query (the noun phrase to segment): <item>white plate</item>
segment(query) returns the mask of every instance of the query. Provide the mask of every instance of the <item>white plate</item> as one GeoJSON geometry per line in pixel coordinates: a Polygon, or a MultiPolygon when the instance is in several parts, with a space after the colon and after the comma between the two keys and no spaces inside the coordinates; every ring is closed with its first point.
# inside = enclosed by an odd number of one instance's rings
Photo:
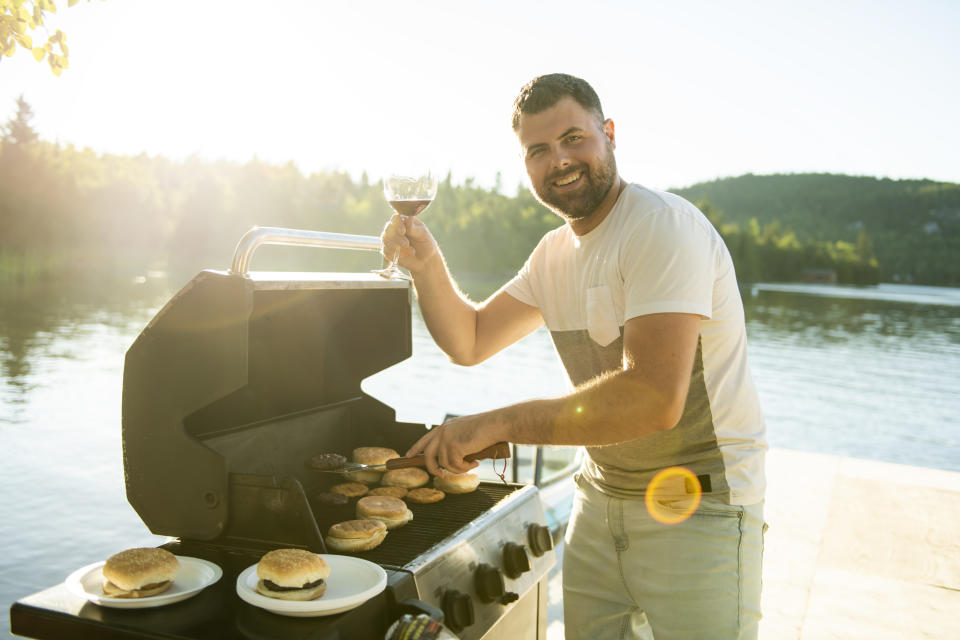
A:
{"type": "Polygon", "coordinates": [[[237,577],[236,589],[238,596],[248,603],[281,615],[302,617],[323,616],[335,614],[355,608],[383,591],[386,585],[387,577],[386,572],[379,566],[363,559],[347,556],[324,554],[316,554],[327,562],[331,571],[327,584],[327,589],[323,596],[311,601],[291,601],[272,598],[263,595],[255,590],[258,581],[256,563],[246,569],[237,577]]]}
{"type": "Polygon", "coordinates": [[[66,588],[74,594],[98,605],[106,607],[132,609],[157,607],[181,601],[193,596],[206,587],[216,583],[222,575],[221,567],[211,562],[193,557],[176,556],[180,564],[180,569],[174,582],[168,590],[157,595],[140,598],[118,598],[105,596],[102,589],[103,579],[102,573],[103,561],[86,566],[72,573],[65,581],[66,588]]]}

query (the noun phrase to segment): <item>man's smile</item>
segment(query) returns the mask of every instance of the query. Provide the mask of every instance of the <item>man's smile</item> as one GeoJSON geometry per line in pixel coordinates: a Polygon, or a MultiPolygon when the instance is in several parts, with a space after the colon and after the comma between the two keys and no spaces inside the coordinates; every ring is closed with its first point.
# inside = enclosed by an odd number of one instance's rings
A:
{"type": "Polygon", "coordinates": [[[580,169],[558,179],[554,181],[554,185],[559,187],[563,187],[571,184],[575,182],[582,176],[582,172],[580,169]]]}

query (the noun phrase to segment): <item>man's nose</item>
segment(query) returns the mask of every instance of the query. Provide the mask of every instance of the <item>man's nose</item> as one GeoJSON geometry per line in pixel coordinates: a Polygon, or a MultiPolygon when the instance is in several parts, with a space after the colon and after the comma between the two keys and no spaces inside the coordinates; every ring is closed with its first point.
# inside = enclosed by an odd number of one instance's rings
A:
{"type": "Polygon", "coordinates": [[[555,169],[564,169],[571,165],[572,161],[567,152],[562,147],[553,152],[553,163],[555,169]]]}

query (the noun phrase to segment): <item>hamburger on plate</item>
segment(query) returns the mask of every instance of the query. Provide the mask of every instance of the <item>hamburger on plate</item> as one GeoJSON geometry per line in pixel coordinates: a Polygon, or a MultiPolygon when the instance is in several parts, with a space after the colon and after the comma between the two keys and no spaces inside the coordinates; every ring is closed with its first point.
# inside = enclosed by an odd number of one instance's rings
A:
{"type": "Polygon", "coordinates": [[[158,548],[133,548],[118,553],[108,558],[102,569],[102,573],[104,580],[102,588],[105,596],[116,598],[143,598],[159,594],[169,589],[176,577],[180,566],[176,557],[168,551],[158,548]]]}
{"type": "Polygon", "coordinates": [[[302,601],[312,600],[320,597],[325,593],[327,586],[326,580],[330,574],[330,568],[324,559],[314,553],[301,549],[277,549],[264,554],[257,566],[257,575],[259,579],[255,588],[260,594],[273,598],[285,600],[302,601]]]}

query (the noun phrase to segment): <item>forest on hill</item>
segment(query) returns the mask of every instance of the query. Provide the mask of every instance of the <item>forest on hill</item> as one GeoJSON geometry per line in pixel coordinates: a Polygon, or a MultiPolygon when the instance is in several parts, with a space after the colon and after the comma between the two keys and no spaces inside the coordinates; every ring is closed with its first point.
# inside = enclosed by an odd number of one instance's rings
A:
{"type": "MultiPolygon", "coordinates": [[[[152,269],[190,275],[204,268],[227,269],[239,238],[252,226],[276,226],[378,236],[390,213],[379,183],[340,172],[302,173],[294,164],[273,165],[253,160],[243,163],[104,154],[41,140],[30,126],[30,106],[21,100],[17,114],[4,126],[0,146],[0,280],[10,282],[88,273],[143,273],[152,269]]],[[[722,234],[731,251],[741,282],[805,280],[829,274],[839,282],[871,285],[881,279],[930,284],[958,284],[956,250],[960,187],[922,181],[918,184],[837,176],[744,176],[675,190],[700,205],[722,234]],[[887,188],[886,195],[864,195],[875,181],[887,188]],[[893,240],[898,238],[917,250],[911,258],[893,240]],[[832,188],[806,186],[812,179],[832,188]]],[[[448,175],[425,218],[458,277],[507,278],[519,268],[542,235],[562,222],[523,188],[512,194],[480,187],[471,180],[456,185],[448,175]]],[[[373,252],[309,250],[267,246],[256,254],[253,269],[366,270],[380,265],[373,252]]]]}
{"type": "Polygon", "coordinates": [[[841,241],[857,243],[865,232],[872,241],[879,268],[880,281],[957,286],[960,282],[960,184],[921,180],[897,180],[858,176],[819,174],[748,175],[701,183],[673,191],[695,202],[707,202],[723,215],[719,225],[729,224],[747,227],[754,219],[759,226],[777,225],[781,232],[791,230],[800,242],[821,241],[841,241]]]}

